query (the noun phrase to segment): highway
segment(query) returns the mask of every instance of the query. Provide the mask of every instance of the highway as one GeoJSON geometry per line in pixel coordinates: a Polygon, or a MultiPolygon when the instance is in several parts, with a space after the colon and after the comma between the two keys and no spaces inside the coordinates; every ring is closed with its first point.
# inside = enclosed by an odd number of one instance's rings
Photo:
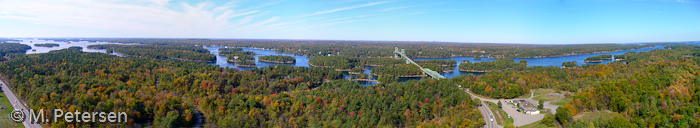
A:
{"type": "MultiPolygon", "coordinates": [[[[43,127],[39,124],[31,124],[30,121],[29,116],[29,112],[26,108],[24,104],[20,103],[22,101],[18,100],[18,99],[10,89],[5,82],[0,80],[0,84],[2,84],[2,89],[8,99],[11,103],[14,108],[14,109],[18,109],[23,110],[23,112],[25,116],[25,120],[23,123],[26,128],[41,128],[43,127]]],[[[2,117],[5,118],[7,117],[2,117]]]]}

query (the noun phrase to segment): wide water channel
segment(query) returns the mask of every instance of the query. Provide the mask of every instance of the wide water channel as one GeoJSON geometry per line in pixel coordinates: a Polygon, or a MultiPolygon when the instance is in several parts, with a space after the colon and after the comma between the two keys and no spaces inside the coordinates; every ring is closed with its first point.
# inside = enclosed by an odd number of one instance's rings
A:
{"type": "MultiPolygon", "coordinates": [[[[310,57],[301,56],[283,53],[276,53],[272,50],[268,50],[248,48],[243,48],[243,50],[255,52],[257,56],[255,56],[255,62],[257,67],[264,67],[276,65],[287,65],[303,67],[309,67],[308,61],[310,57]],[[264,62],[258,61],[258,56],[264,56],[265,55],[282,55],[296,57],[296,63],[292,64],[281,64],[264,62]]],[[[563,62],[572,61],[577,61],[577,65],[584,65],[584,60],[589,57],[603,55],[620,55],[629,52],[640,52],[665,48],[661,45],[653,47],[629,50],[624,50],[613,52],[576,55],[556,57],[534,58],[512,58],[517,62],[521,60],[527,60],[529,66],[558,66],[560,67],[563,62]]],[[[63,49],[74,46],[82,47],[84,52],[96,52],[105,53],[105,50],[89,49],[86,47],[90,45],[107,44],[117,44],[119,43],[103,42],[90,42],[84,41],[72,42],[57,42],[50,40],[25,39],[18,43],[30,45],[33,49],[27,50],[26,54],[46,53],[50,51],[63,49]],[[55,43],[61,45],[57,47],[38,47],[33,45],[39,43],[55,43]]],[[[484,73],[462,72],[458,70],[461,61],[467,60],[473,62],[492,61],[496,59],[485,57],[479,60],[476,60],[472,57],[453,57],[449,58],[412,58],[416,60],[456,60],[457,65],[453,67],[454,72],[446,73],[440,73],[445,77],[450,78],[462,75],[469,74],[480,75],[484,73]]],[[[211,55],[212,54],[216,55],[216,61],[208,64],[217,65],[226,68],[238,68],[242,70],[254,69],[251,67],[238,67],[235,63],[226,61],[226,56],[218,54],[220,47],[216,46],[210,47],[204,46],[204,48],[209,50],[211,55]]],[[[603,62],[597,63],[588,63],[591,64],[602,64],[612,62],[612,60],[604,60],[603,62]]],[[[366,85],[373,85],[377,82],[360,82],[366,85]]],[[[362,71],[363,73],[370,74],[372,67],[368,67],[369,70],[362,71]]],[[[349,78],[351,76],[344,71],[345,78],[349,78]]],[[[417,79],[421,79],[419,78],[402,78],[402,80],[417,79]]],[[[113,52],[111,55],[123,56],[113,52]]],[[[638,45],[636,44],[627,44],[630,45],[638,45]]]]}

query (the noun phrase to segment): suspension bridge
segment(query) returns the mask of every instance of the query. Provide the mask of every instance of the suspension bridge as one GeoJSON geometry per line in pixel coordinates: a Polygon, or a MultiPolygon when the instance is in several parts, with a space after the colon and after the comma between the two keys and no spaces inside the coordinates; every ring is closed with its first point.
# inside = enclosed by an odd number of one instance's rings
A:
{"type": "Polygon", "coordinates": [[[395,47],[394,56],[396,58],[400,58],[405,60],[406,62],[406,64],[413,64],[419,67],[424,74],[426,74],[431,77],[437,79],[442,79],[447,78],[441,75],[436,71],[434,71],[430,69],[421,67],[421,66],[416,63],[405,54],[404,49],[399,50],[398,47],[395,47]]]}

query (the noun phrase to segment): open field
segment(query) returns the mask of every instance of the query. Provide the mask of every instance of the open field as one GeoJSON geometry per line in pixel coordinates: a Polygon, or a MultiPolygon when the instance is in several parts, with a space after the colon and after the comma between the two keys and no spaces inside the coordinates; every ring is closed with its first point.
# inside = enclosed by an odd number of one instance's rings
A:
{"type": "Polygon", "coordinates": [[[533,123],[522,126],[519,128],[556,128],[556,126],[554,127],[548,127],[544,124],[541,123],[541,121],[536,121],[538,122],[533,122],[533,123]]]}
{"type": "Polygon", "coordinates": [[[562,106],[566,103],[570,102],[572,99],[573,98],[565,98],[561,99],[559,102],[551,103],[554,105],[562,106]]]}
{"type": "Polygon", "coordinates": [[[620,117],[621,116],[619,113],[613,112],[604,112],[600,111],[602,112],[584,112],[573,116],[573,119],[576,120],[593,121],[599,118],[600,118],[603,120],[608,120],[616,117],[620,117]]]}
{"type": "Polygon", "coordinates": [[[537,95],[552,93],[556,91],[553,89],[536,89],[538,90],[532,89],[534,90],[530,90],[533,91],[534,95],[535,96],[539,96],[537,95]]]}
{"type": "Polygon", "coordinates": [[[6,98],[4,93],[0,93],[0,106],[4,107],[6,109],[4,110],[0,109],[0,127],[7,128],[16,127],[21,128],[25,127],[20,123],[16,123],[11,120],[8,118],[10,113],[11,113],[13,109],[8,99],[6,98]]]}
{"type": "Polygon", "coordinates": [[[555,95],[542,95],[534,97],[532,99],[537,101],[541,100],[548,101],[555,100],[559,98],[559,96],[555,95]]]}

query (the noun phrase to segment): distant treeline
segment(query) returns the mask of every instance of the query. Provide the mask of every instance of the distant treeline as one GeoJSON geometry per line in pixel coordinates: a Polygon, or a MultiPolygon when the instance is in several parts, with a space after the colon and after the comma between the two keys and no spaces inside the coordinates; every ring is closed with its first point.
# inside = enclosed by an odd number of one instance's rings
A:
{"type": "Polygon", "coordinates": [[[511,69],[522,70],[527,68],[527,60],[520,60],[520,62],[516,63],[515,63],[513,59],[500,58],[490,62],[485,62],[473,63],[466,60],[465,59],[459,67],[460,71],[475,72],[487,72],[497,70],[509,70],[511,69]]]}
{"type": "Polygon", "coordinates": [[[54,43],[46,43],[44,44],[34,44],[34,46],[43,47],[57,47],[61,45],[54,43]]]}
{"type": "Polygon", "coordinates": [[[209,54],[209,51],[201,47],[189,46],[169,46],[147,45],[124,45],[108,44],[103,45],[91,45],[87,48],[96,49],[113,49],[113,51],[122,54],[132,56],[153,58],[162,59],[176,59],[188,61],[212,62],[216,60],[215,55],[209,54]]]}
{"type": "Polygon", "coordinates": [[[275,63],[295,63],[296,61],[296,59],[295,58],[290,56],[274,55],[269,55],[267,56],[261,56],[259,57],[259,61],[275,63]]]}
{"type": "Polygon", "coordinates": [[[637,49],[647,47],[652,47],[658,44],[630,45],[608,44],[563,45],[534,45],[512,44],[486,44],[464,43],[424,42],[407,42],[385,41],[335,41],[313,40],[221,40],[199,39],[84,39],[87,41],[96,41],[161,45],[170,45],[181,46],[185,45],[194,46],[210,45],[234,47],[243,47],[273,49],[277,52],[308,56],[322,56],[335,55],[357,57],[389,57],[393,56],[394,47],[405,49],[408,56],[415,58],[427,57],[436,58],[443,58],[459,56],[483,56],[491,58],[524,58],[547,57],[584,54],[600,52],[609,52],[621,50],[637,49]]]}

